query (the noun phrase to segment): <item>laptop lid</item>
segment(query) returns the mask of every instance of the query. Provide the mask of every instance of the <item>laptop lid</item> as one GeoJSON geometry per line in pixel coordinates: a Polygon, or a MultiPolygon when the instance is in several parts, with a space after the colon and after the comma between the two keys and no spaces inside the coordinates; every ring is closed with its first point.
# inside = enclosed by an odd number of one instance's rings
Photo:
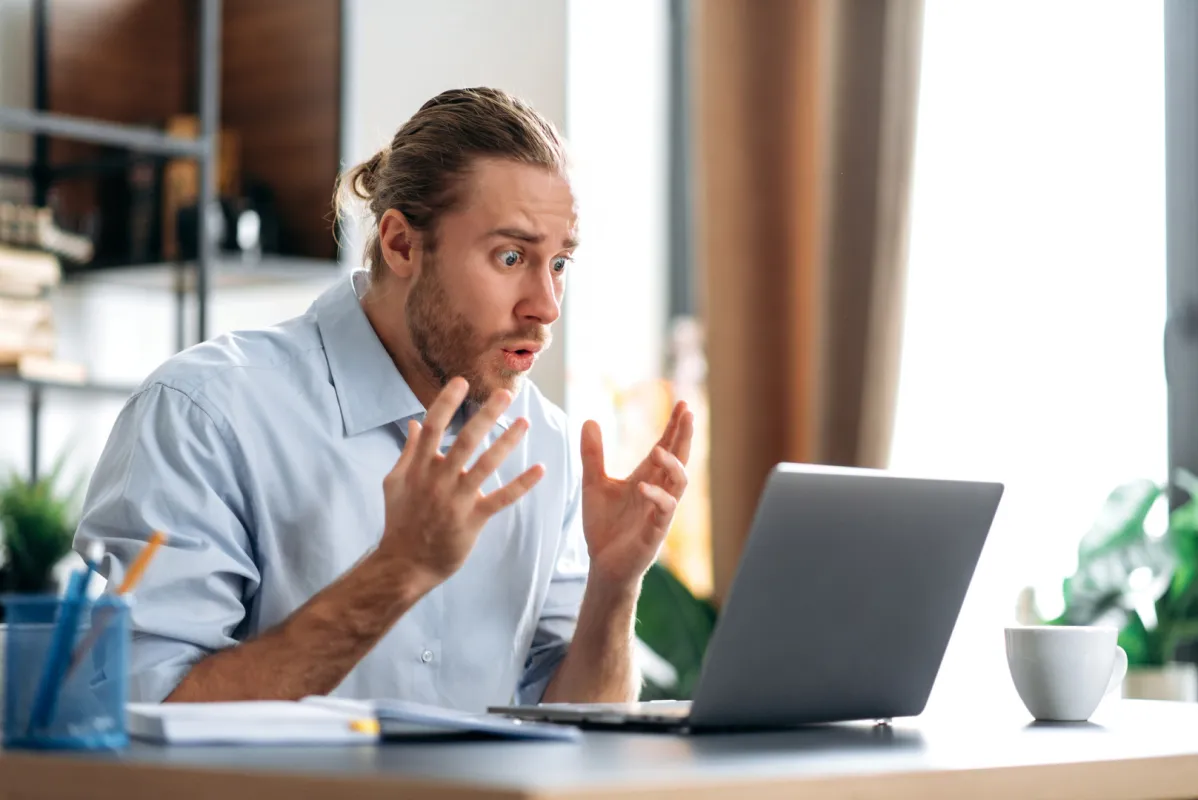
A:
{"type": "Polygon", "coordinates": [[[924,710],[1003,492],[999,483],[907,477],[879,471],[782,463],[767,478],[736,573],[710,641],[693,700],[690,723],[693,728],[761,726],[891,718],[917,715],[924,710]]]}

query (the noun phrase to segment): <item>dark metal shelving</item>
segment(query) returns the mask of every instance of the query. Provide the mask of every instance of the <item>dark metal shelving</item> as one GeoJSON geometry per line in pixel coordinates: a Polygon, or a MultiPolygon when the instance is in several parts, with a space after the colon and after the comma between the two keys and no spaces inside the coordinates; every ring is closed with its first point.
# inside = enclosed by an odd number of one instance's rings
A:
{"type": "MultiPolygon", "coordinates": [[[[33,204],[45,205],[51,183],[87,168],[76,165],[55,166],[49,163],[49,142],[54,137],[123,148],[127,151],[161,156],[194,158],[199,165],[198,209],[208,209],[216,200],[215,134],[218,129],[219,100],[221,0],[198,0],[198,138],[177,138],[151,128],[53,113],[49,110],[47,42],[48,0],[34,0],[32,10],[35,109],[0,107],[0,129],[34,135],[32,163],[25,165],[4,164],[0,174],[30,180],[33,204]]],[[[210,278],[217,255],[214,241],[197,229],[198,257],[186,264],[174,265],[175,273],[190,272],[190,280],[172,281],[177,300],[177,350],[187,345],[182,322],[188,293],[196,295],[196,342],[208,337],[210,278]]],[[[31,380],[14,375],[0,375],[0,383],[25,386],[28,393],[30,421],[29,450],[30,454],[29,477],[32,482],[38,478],[40,421],[44,395],[51,390],[111,396],[132,395],[133,388],[99,383],[65,383],[31,380]]],[[[202,225],[203,214],[197,216],[197,228],[202,225]]]]}
{"type": "Polygon", "coordinates": [[[174,137],[147,127],[141,127],[39,111],[0,107],[0,127],[14,132],[44,135],[89,143],[109,145],[154,155],[207,158],[210,145],[206,140],[174,137]]]}

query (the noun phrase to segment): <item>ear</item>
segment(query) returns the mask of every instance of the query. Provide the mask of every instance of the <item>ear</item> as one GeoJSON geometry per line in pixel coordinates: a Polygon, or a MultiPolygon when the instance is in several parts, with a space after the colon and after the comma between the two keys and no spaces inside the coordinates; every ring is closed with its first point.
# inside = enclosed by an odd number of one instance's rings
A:
{"type": "Polygon", "coordinates": [[[413,229],[403,214],[396,209],[387,209],[379,220],[378,237],[383,258],[392,273],[401,278],[412,278],[419,270],[419,261],[421,250],[419,246],[419,233],[413,229]]]}

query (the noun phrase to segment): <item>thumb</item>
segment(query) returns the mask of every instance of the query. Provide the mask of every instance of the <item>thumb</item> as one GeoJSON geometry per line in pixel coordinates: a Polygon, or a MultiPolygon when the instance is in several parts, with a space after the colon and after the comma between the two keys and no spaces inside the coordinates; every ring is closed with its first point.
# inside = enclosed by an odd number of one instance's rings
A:
{"type": "Polygon", "coordinates": [[[581,452],[583,472],[583,484],[586,485],[605,477],[602,438],[599,425],[594,420],[588,420],[582,428],[581,441],[581,452]]]}

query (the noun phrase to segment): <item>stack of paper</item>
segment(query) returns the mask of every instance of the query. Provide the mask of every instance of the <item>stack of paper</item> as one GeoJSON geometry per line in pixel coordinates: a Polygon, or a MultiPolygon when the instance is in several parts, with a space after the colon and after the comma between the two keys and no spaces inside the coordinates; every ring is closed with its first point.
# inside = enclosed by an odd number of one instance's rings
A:
{"type": "Polygon", "coordinates": [[[443,735],[474,736],[520,739],[540,739],[564,741],[578,741],[582,735],[579,729],[572,726],[526,721],[488,713],[472,713],[395,699],[384,699],[365,701],[319,696],[302,699],[301,704],[338,710],[349,715],[372,716],[378,720],[383,738],[396,738],[443,735]]]}
{"type": "Polygon", "coordinates": [[[433,739],[471,737],[575,741],[581,738],[581,730],[571,726],[525,721],[487,713],[471,713],[397,700],[360,701],[314,695],[297,702],[278,701],[199,703],[128,704],[127,723],[131,737],[166,744],[290,744],[371,742],[380,739],[433,739]]]}
{"type": "Polygon", "coordinates": [[[352,743],[372,742],[378,739],[379,726],[374,718],[327,706],[280,701],[255,702],[127,704],[127,724],[130,737],[168,744],[275,744],[352,743]]]}

